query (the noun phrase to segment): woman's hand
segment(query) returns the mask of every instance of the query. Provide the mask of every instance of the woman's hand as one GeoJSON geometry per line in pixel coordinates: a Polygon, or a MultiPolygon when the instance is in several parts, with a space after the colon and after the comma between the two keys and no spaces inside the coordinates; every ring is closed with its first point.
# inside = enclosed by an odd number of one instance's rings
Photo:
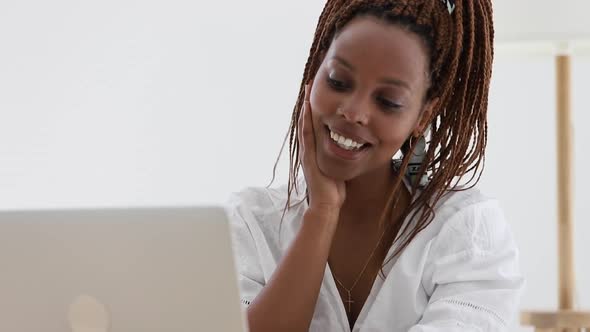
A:
{"type": "Polygon", "coordinates": [[[345,185],[344,181],[338,181],[333,179],[322,173],[318,166],[316,156],[316,150],[315,131],[313,125],[310,99],[310,87],[309,84],[305,86],[305,93],[304,104],[298,120],[299,151],[308,190],[309,198],[309,207],[312,211],[334,213],[338,214],[346,196],[345,185]]]}

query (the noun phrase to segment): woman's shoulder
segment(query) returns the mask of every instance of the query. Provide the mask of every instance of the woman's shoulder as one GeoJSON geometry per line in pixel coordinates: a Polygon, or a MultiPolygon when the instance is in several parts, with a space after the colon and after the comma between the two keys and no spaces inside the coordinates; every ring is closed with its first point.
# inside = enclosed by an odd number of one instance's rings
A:
{"type": "Polygon", "coordinates": [[[511,247],[515,245],[510,227],[506,220],[502,207],[498,199],[485,194],[477,187],[465,188],[458,187],[456,190],[450,191],[443,196],[434,209],[436,215],[429,227],[434,238],[432,244],[438,253],[458,252],[463,250],[478,251],[496,250],[498,246],[507,245],[511,247]]]}
{"type": "Polygon", "coordinates": [[[481,191],[477,186],[469,187],[457,186],[457,187],[444,193],[435,207],[435,211],[446,214],[452,214],[471,207],[480,207],[494,205],[499,209],[499,202],[496,198],[481,191]]]}
{"type": "MultiPolygon", "coordinates": [[[[288,197],[288,186],[286,183],[275,186],[263,187],[254,186],[246,187],[236,192],[231,193],[225,204],[231,208],[246,208],[256,215],[262,215],[270,213],[275,213],[280,210],[282,212],[286,204],[288,197]]],[[[291,205],[302,200],[304,197],[301,193],[301,188],[296,188],[300,190],[293,188],[291,195],[291,205]]]]}
{"type": "Polygon", "coordinates": [[[305,187],[298,185],[297,190],[292,188],[290,199],[288,194],[289,188],[287,183],[266,187],[247,187],[237,192],[231,193],[225,205],[226,209],[232,223],[240,222],[244,222],[251,227],[260,228],[264,233],[274,234],[278,232],[281,222],[289,224],[291,220],[296,220],[305,204],[305,187]],[[285,210],[287,202],[289,199],[289,208],[285,210]]]}

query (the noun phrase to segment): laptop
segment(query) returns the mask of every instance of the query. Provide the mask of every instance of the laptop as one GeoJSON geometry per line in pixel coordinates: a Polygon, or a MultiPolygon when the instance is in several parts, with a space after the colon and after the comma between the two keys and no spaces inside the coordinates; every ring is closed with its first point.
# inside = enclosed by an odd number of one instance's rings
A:
{"type": "Polygon", "coordinates": [[[31,332],[138,332],[142,331],[179,332],[213,331],[236,332],[246,331],[245,316],[240,303],[228,221],[223,208],[153,208],[21,211],[0,211],[0,331],[31,332]]]}

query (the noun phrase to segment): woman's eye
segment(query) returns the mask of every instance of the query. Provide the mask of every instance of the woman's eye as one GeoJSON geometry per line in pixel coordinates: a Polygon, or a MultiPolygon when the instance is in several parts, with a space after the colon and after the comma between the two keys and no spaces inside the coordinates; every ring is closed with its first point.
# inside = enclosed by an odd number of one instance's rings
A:
{"type": "Polygon", "coordinates": [[[390,109],[394,109],[396,110],[401,108],[402,106],[401,104],[394,102],[386,98],[380,97],[377,98],[379,103],[386,108],[390,109]]]}
{"type": "Polygon", "coordinates": [[[339,91],[343,91],[347,89],[348,88],[347,84],[341,81],[333,79],[328,76],[327,81],[329,85],[330,86],[336,90],[339,91]]]}

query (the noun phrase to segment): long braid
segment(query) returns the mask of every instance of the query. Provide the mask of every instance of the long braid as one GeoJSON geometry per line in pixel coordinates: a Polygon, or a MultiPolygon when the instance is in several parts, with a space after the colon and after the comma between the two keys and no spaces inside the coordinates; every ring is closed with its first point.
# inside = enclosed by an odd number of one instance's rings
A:
{"type": "MultiPolygon", "coordinates": [[[[403,185],[400,176],[392,188],[380,220],[397,239],[398,231],[405,239],[393,254],[391,259],[401,252],[419,232],[428,226],[434,217],[434,208],[443,196],[451,191],[466,190],[478,183],[485,164],[485,148],[487,144],[487,115],[488,93],[492,71],[494,30],[493,29],[491,0],[456,0],[453,14],[449,13],[444,3],[438,0],[327,0],[318,22],[297,100],[292,115],[289,135],[290,165],[287,201],[284,212],[289,208],[292,190],[297,190],[297,180],[301,164],[297,131],[298,120],[303,104],[305,85],[312,80],[321,64],[322,58],[336,35],[351,19],[360,14],[368,14],[409,28],[423,37],[430,48],[430,87],[425,98],[438,100],[437,107],[428,120],[430,133],[426,154],[418,174],[418,178],[430,171],[430,180],[402,215],[402,220],[413,211],[410,221],[402,230],[401,223],[392,220],[388,221],[384,218],[392,208],[393,201],[403,185]],[[458,187],[463,177],[472,172],[472,176],[467,182],[470,186],[458,187]]],[[[405,175],[414,146],[408,140],[402,147],[403,156],[399,172],[405,175]]],[[[418,184],[413,184],[412,195],[418,194],[418,184]]]]}

